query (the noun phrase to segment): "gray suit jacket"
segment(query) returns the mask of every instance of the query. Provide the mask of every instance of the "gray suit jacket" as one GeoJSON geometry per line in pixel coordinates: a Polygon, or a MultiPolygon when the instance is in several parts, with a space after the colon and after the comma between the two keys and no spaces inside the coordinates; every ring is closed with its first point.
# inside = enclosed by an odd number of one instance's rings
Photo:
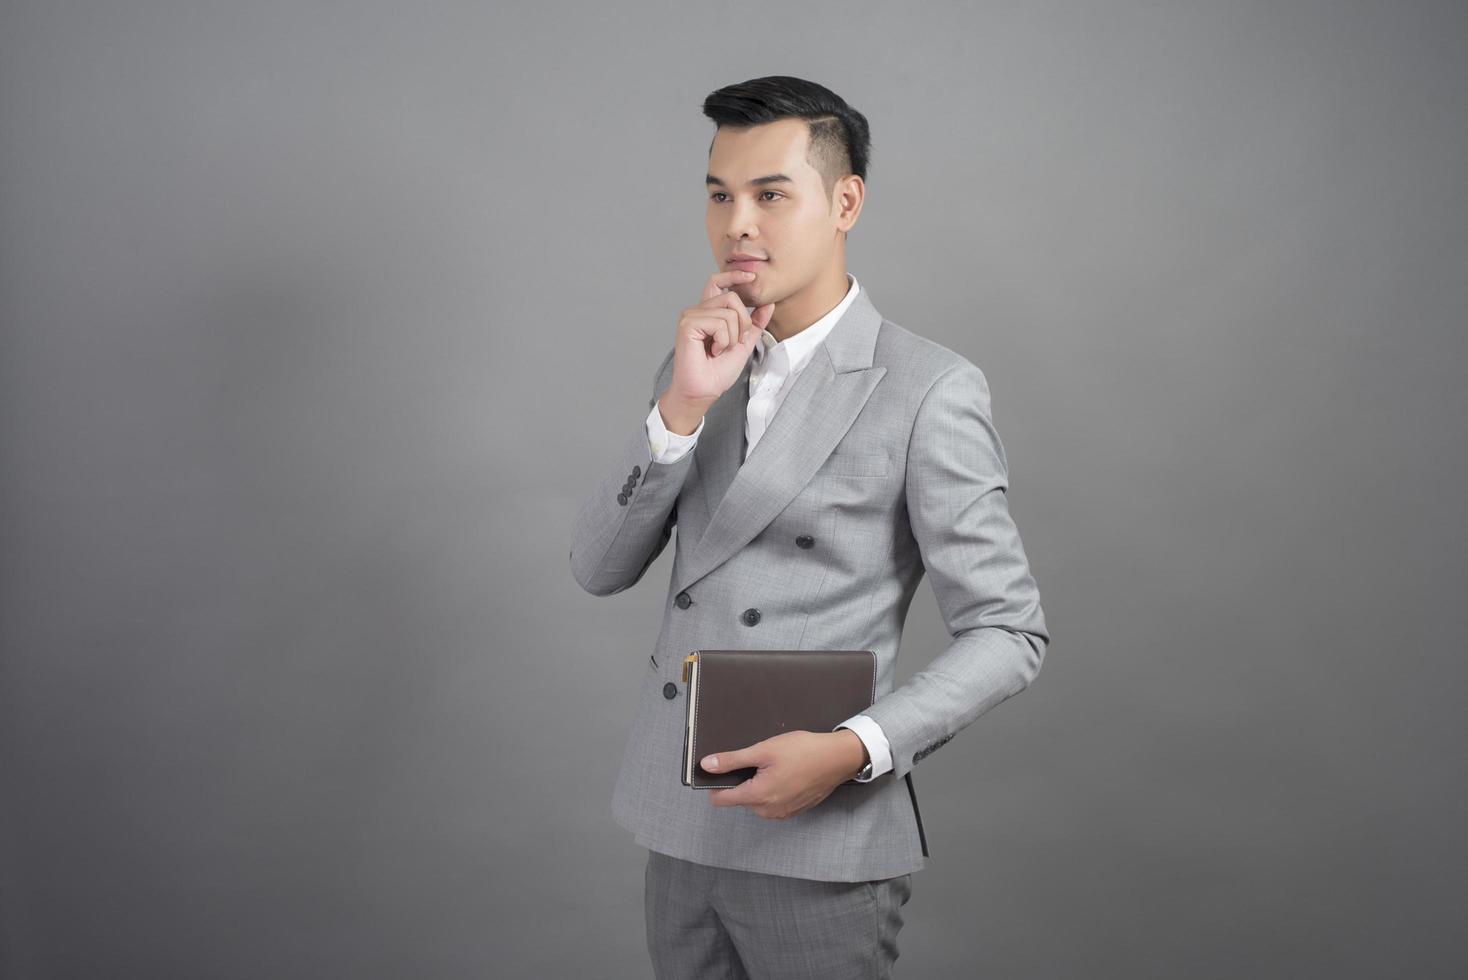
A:
{"type": "MultiPolygon", "coordinates": [[[[919,870],[928,856],[910,771],[984,712],[1024,689],[1038,673],[1049,638],[1038,592],[1006,500],[1008,464],[991,416],[987,379],[969,360],[880,316],[864,286],[793,384],[762,438],[743,460],[749,369],[712,405],[695,449],[669,464],[652,463],[642,411],[630,414],[619,456],[580,508],[571,538],[570,565],[578,584],[596,596],[616,594],[637,583],[677,529],[677,542],[659,638],[644,671],[612,801],[613,817],[649,849],[706,864],[821,880],[875,880],[919,870]],[[681,668],[684,655],[698,649],[870,649],[878,655],[877,700],[866,712],[889,738],[894,770],[870,782],[842,784],[819,804],[783,821],[762,818],[746,807],[713,807],[706,792],[681,785],[679,769],[686,704],[681,668]],[[925,570],[953,642],[901,686],[892,685],[906,611],[925,570]]],[[[671,349],[655,373],[650,408],[672,379],[671,349]]]]}

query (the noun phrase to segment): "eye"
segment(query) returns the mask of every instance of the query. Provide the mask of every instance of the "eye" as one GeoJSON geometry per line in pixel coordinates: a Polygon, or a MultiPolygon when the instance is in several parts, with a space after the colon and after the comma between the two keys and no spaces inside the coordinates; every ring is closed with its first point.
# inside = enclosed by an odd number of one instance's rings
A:
{"type": "MultiPolygon", "coordinates": [[[[710,195],[710,199],[717,202],[721,198],[725,196],[722,192],[714,192],[710,195]]],[[[770,190],[766,190],[761,193],[761,198],[765,194],[773,195],[776,197],[784,197],[784,195],[778,192],[770,190]]]]}

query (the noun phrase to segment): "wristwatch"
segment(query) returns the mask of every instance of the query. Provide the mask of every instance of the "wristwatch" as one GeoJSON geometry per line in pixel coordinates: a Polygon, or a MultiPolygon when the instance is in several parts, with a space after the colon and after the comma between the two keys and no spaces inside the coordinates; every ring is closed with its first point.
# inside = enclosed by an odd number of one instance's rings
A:
{"type": "Polygon", "coordinates": [[[871,778],[873,770],[873,763],[869,760],[861,770],[853,778],[858,781],[867,780],[871,778]]]}

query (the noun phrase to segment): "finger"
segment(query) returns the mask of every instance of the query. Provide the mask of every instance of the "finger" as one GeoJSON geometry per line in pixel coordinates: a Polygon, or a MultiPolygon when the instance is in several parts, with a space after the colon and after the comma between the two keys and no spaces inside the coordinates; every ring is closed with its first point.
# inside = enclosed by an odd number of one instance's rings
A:
{"type": "Polygon", "coordinates": [[[739,749],[707,754],[700,761],[700,765],[708,772],[728,772],[744,768],[756,768],[763,760],[763,754],[757,747],[751,746],[739,749]]]}
{"type": "Polygon", "coordinates": [[[736,284],[747,282],[755,278],[755,273],[745,270],[725,270],[713,274],[706,284],[701,297],[701,301],[705,301],[718,295],[736,284]]]}
{"type": "Polygon", "coordinates": [[[710,337],[721,322],[733,322],[732,312],[726,315],[723,308],[715,309],[702,306],[697,306],[684,309],[680,319],[680,328],[686,328],[689,339],[703,341],[710,337]]]}
{"type": "Polygon", "coordinates": [[[773,314],[773,304],[769,304],[756,309],[748,318],[747,338],[750,352],[754,349],[773,314]],[[760,310],[767,311],[761,317],[760,310]]]}
{"type": "Polygon", "coordinates": [[[721,310],[726,309],[732,310],[738,319],[738,326],[739,336],[742,341],[746,331],[752,328],[753,324],[747,308],[742,299],[732,292],[720,294],[710,299],[707,303],[707,307],[721,310]]]}
{"type": "Polygon", "coordinates": [[[773,315],[775,303],[766,304],[755,309],[751,317],[752,324],[762,332],[767,326],[773,315]]]}
{"type": "Polygon", "coordinates": [[[757,802],[748,789],[749,779],[735,787],[714,789],[710,790],[710,803],[715,806],[731,806],[746,805],[757,802]]]}
{"type": "Polygon", "coordinates": [[[737,316],[730,310],[724,307],[701,310],[701,315],[692,321],[694,331],[700,341],[706,341],[711,345],[714,355],[727,348],[738,329],[737,316]],[[723,338],[723,348],[719,347],[721,334],[723,338]]]}

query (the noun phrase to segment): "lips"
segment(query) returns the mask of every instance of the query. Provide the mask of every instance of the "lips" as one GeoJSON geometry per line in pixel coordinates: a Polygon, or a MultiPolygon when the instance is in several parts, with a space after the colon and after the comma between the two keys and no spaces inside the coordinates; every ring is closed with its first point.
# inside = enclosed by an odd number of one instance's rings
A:
{"type": "Polygon", "coordinates": [[[741,257],[733,257],[728,262],[728,266],[733,269],[744,271],[756,271],[766,264],[767,260],[741,257]]]}

